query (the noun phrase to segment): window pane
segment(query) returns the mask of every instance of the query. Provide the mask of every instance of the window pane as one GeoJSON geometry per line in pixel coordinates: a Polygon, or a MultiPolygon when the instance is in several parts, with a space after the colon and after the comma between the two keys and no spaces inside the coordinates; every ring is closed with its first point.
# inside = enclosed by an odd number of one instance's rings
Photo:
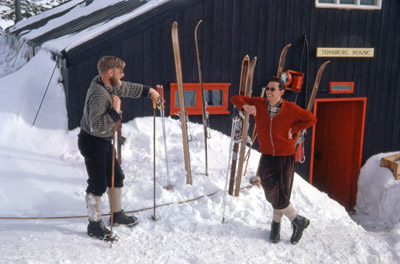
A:
{"type": "MultiPolygon", "coordinates": [[[[191,90],[189,91],[184,91],[184,96],[185,106],[196,106],[196,91],[191,90]]],[[[176,97],[175,95],[176,100],[175,104],[177,108],[178,107],[180,106],[179,101],[179,94],[177,90],[176,92],[176,97]]]]}
{"type": "Polygon", "coordinates": [[[223,92],[222,90],[207,90],[203,91],[204,98],[208,105],[211,106],[222,106],[223,92]]]}
{"type": "Polygon", "coordinates": [[[320,0],[317,2],[322,3],[335,3],[335,0],[320,0]]]}
{"type": "Polygon", "coordinates": [[[362,5],[373,5],[373,6],[377,4],[377,1],[375,0],[361,0],[360,3],[362,5]]]}
{"type": "Polygon", "coordinates": [[[356,0],[340,0],[340,4],[356,4],[356,0]]]}

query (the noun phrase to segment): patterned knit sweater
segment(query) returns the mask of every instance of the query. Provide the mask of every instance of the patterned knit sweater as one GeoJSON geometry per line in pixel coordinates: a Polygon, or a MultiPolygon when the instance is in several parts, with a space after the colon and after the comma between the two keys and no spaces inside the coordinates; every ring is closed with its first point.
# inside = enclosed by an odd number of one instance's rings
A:
{"type": "Polygon", "coordinates": [[[274,117],[270,117],[268,110],[266,99],[259,97],[249,97],[236,95],[231,98],[231,102],[240,109],[246,104],[255,106],[257,111],[256,116],[254,117],[258,133],[259,146],[259,150],[261,153],[275,156],[289,156],[295,154],[295,146],[297,135],[297,133],[311,126],[317,122],[316,117],[310,112],[298,106],[295,103],[282,100],[281,110],[274,117]],[[293,139],[288,138],[289,128],[292,128],[293,139]]]}
{"type": "Polygon", "coordinates": [[[114,124],[118,122],[121,118],[121,117],[112,106],[112,94],[120,97],[137,98],[141,96],[148,97],[150,88],[149,86],[145,86],[141,84],[126,82],[122,81],[122,85],[119,87],[115,87],[112,89],[106,86],[102,81],[100,76],[96,76],[93,80],[87,92],[84,109],[83,116],[81,120],[81,129],[90,135],[106,139],[112,139],[113,128],[114,124]]]}

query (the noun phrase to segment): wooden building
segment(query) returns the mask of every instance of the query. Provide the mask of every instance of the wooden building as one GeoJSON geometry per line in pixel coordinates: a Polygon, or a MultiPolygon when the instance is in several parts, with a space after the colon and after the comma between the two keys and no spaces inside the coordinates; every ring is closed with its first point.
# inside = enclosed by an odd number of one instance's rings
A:
{"type": "MultiPolygon", "coordinates": [[[[360,167],[372,154],[400,150],[400,2],[395,0],[302,0],[177,0],[151,1],[161,3],[145,12],[121,23],[113,25],[113,18],[124,15],[146,5],[149,1],[133,0],[119,3],[71,21],[29,41],[30,45],[37,48],[52,39],[75,32],[80,32],[99,23],[109,23],[111,27],[92,38],[61,52],[54,49],[55,55],[61,55],[61,61],[70,129],[77,128],[82,114],[85,96],[90,82],[97,73],[96,62],[102,55],[114,55],[126,60],[125,80],[152,85],[164,84],[167,102],[171,102],[170,91],[171,83],[176,83],[171,37],[171,26],[174,21],[178,21],[184,83],[198,83],[198,78],[194,39],[194,28],[199,20],[204,19],[199,31],[199,42],[204,83],[228,83],[227,99],[238,92],[241,62],[245,55],[258,58],[254,79],[253,96],[258,96],[267,79],[276,73],[280,52],[287,43],[292,44],[287,56],[285,69],[306,73],[301,92],[286,91],[285,98],[305,108],[312,88],[317,70],[324,61],[330,60],[322,78],[313,111],[318,119],[318,124],[307,132],[305,147],[306,161],[296,167],[297,173],[350,209],[355,205],[357,183],[360,167]],[[317,57],[317,48],[321,53],[317,57]]],[[[150,102],[141,100],[123,100],[124,122],[139,116],[147,116],[152,114],[150,102]]],[[[231,119],[227,111],[216,111],[210,115],[210,126],[226,134],[230,133],[231,119]]],[[[26,28],[8,32],[18,37],[26,28]]],[[[201,122],[201,116],[190,116],[190,121],[201,122]]],[[[38,22],[29,26],[38,28],[42,25],[38,22]]],[[[232,113],[232,106],[229,102],[226,110],[232,113]]],[[[59,16],[68,16],[70,10],[65,11],[59,16]]],[[[166,110],[168,114],[171,106],[167,104],[166,110]]]]}

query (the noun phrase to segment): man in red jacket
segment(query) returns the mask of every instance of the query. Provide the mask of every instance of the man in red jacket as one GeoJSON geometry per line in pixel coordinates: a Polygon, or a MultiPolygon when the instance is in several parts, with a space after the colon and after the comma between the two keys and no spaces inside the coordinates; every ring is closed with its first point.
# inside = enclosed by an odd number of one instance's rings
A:
{"type": "Polygon", "coordinates": [[[280,225],[283,214],[292,221],[293,233],[291,237],[291,243],[295,244],[301,239],[304,229],[308,227],[310,221],[306,218],[297,214],[290,201],[294,172],[295,161],[294,158],[297,134],[316,123],[317,120],[311,112],[307,111],[293,103],[282,99],[285,90],[285,86],[282,80],[276,77],[271,77],[268,82],[266,89],[266,98],[256,97],[250,97],[238,95],[232,97],[230,101],[240,109],[246,111],[254,116],[258,132],[259,150],[262,154],[259,167],[259,174],[266,198],[271,204],[273,208],[273,220],[271,225],[270,240],[273,243],[278,243],[280,239],[280,225]]]}

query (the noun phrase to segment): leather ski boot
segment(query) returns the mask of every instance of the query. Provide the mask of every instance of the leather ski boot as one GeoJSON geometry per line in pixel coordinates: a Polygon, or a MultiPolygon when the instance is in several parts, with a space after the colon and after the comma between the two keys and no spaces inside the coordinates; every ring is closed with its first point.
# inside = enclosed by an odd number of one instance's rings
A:
{"type": "Polygon", "coordinates": [[[95,237],[102,240],[106,239],[107,236],[110,235],[110,230],[107,229],[104,224],[102,220],[97,221],[93,221],[89,220],[89,224],[87,228],[87,232],[89,236],[94,237],[95,237]]]}
{"type": "Polygon", "coordinates": [[[95,196],[95,195],[91,193],[87,193],[85,199],[88,212],[89,224],[87,228],[87,234],[92,237],[95,237],[99,239],[104,240],[108,234],[109,236],[111,232],[106,228],[101,218],[100,207],[101,209],[101,196],[95,196]]]}
{"type": "Polygon", "coordinates": [[[294,220],[293,219],[292,225],[293,229],[293,233],[291,239],[291,243],[293,244],[297,244],[297,242],[301,239],[304,229],[307,228],[310,223],[310,221],[306,218],[299,215],[298,214],[294,220]]]}
{"type": "MultiPolygon", "coordinates": [[[[124,225],[130,227],[132,227],[138,224],[139,223],[138,219],[134,216],[130,216],[126,215],[124,211],[122,210],[119,212],[113,213],[113,225],[117,226],[120,225],[124,225]]],[[[110,221],[111,223],[111,219],[110,217],[110,221]]]]}
{"type": "Polygon", "coordinates": [[[269,239],[271,243],[278,243],[280,240],[280,229],[281,223],[279,222],[272,221],[270,233],[270,235],[269,239]]]}
{"type": "MultiPolygon", "coordinates": [[[[124,211],[123,212],[121,204],[122,196],[122,188],[120,187],[115,187],[114,189],[114,193],[113,204],[111,204],[112,198],[112,192],[111,188],[107,188],[107,193],[109,198],[110,206],[110,210],[113,205],[113,226],[124,225],[130,227],[134,226],[139,223],[138,219],[134,216],[130,216],[126,215],[124,211]]],[[[111,216],[109,220],[109,221],[111,225],[111,216]]]]}

